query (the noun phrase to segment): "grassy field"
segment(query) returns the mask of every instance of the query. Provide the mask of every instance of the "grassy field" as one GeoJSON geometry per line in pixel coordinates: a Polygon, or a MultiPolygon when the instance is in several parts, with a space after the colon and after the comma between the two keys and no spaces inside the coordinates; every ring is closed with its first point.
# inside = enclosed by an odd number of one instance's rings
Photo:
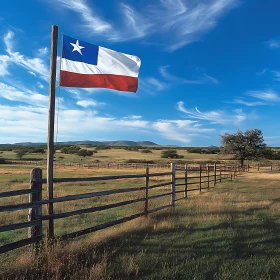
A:
{"type": "MultiPolygon", "coordinates": [[[[126,206],[115,209],[107,210],[105,214],[90,213],[63,219],[59,219],[55,221],[56,231],[58,235],[78,230],[104,222],[115,219],[134,214],[134,213],[143,211],[144,205],[144,201],[130,207],[126,206]]],[[[89,182],[67,183],[60,183],[54,184],[54,197],[60,197],[70,195],[100,191],[111,189],[127,188],[132,187],[141,187],[145,185],[144,178],[126,180],[124,179],[111,181],[89,182]]],[[[55,213],[59,213],[117,202],[142,197],[144,197],[144,191],[139,192],[127,193],[126,195],[118,194],[112,196],[96,197],[80,200],[57,203],[54,206],[55,213]]],[[[31,168],[27,166],[15,166],[0,165],[0,192],[10,190],[25,189],[29,188],[29,175],[31,168]]],[[[56,178],[75,177],[81,177],[125,174],[145,173],[145,169],[134,171],[136,170],[114,170],[100,169],[96,170],[71,167],[55,167],[54,173],[56,178]]],[[[26,221],[27,217],[27,210],[21,210],[19,211],[0,213],[0,225],[26,221]]],[[[0,241],[3,244],[20,239],[26,235],[26,229],[16,230],[12,232],[0,233],[0,241]]],[[[28,195],[20,195],[22,196],[10,197],[1,199],[1,205],[15,204],[28,202],[28,195]]],[[[170,176],[165,177],[156,177],[150,181],[151,184],[162,181],[166,182],[170,181],[170,176]]],[[[151,191],[151,195],[156,193],[170,191],[170,186],[151,191]]],[[[43,199],[47,199],[47,194],[46,185],[43,185],[43,199]]],[[[46,172],[43,168],[43,177],[46,178],[46,172]]],[[[43,206],[43,213],[46,213],[46,206],[43,206]]],[[[169,202],[168,198],[160,203],[169,202]]],[[[158,173],[163,170],[157,170],[158,173]]]]}
{"type": "MultiPolygon", "coordinates": [[[[65,154],[58,151],[56,152],[55,157],[56,162],[83,162],[83,163],[95,161],[106,162],[122,162],[133,159],[138,160],[151,160],[165,162],[170,162],[170,159],[161,159],[161,150],[152,150],[151,149],[152,153],[141,153],[141,150],[137,151],[130,151],[119,148],[111,148],[113,149],[101,150],[91,156],[83,157],[73,154],[65,154]]],[[[228,160],[232,158],[232,155],[208,154],[203,154],[189,153],[185,150],[177,150],[178,154],[185,157],[181,160],[190,161],[213,161],[228,160]]],[[[39,159],[46,160],[46,154],[28,154],[23,157],[23,159],[39,159]]],[[[12,160],[18,160],[15,152],[10,151],[6,152],[5,151],[0,155],[4,158],[12,160]]],[[[89,148],[89,150],[94,150],[94,148],[89,148]]]]}
{"type": "MultiPolygon", "coordinates": [[[[163,279],[280,279],[280,250],[278,245],[280,240],[280,224],[279,217],[280,203],[279,173],[257,173],[253,171],[241,174],[236,181],[222,183],[201,194],[193,194],[186,200],[178,202],[174,211],[166,210],[150,215],[146,218],[140,218],[126,224],[83,237],[71,242],[64,242],[58,245],[53,249],[46,249],[35,259],[28,253],[18,250],[12,253],[1,256],[0,269],[3,279],[163,279]]],[[[1,191],[8,183],[14,189],[28,185],[27,167],[14,168],[1,166],[0,179],[1,191]]],[[[72,231],[98,222],[105,217],[95,215],[82,217],[82,220],[74,219],[68,221],[58,220],[57,233],[72,231]]],[[[71,193],[83,192],[93,188],[108,188],[108,186],[94,184],[75,186],[56,186],[56,195],[60,196],[71,193]]],[[[56,170],[57,177],[68,176],[84,176],[94,172],[105,174],[106,170],[93,171],[86,169],[61,169],[56,170]]],[[[128,212],[138,211],[142,209],[141,205],[121,212],[114,211],[107,217],[114,218],[128,212]]],[[[55,210],[75,209],[82,206],[66,204],[55,210]]],[[[110,187],[124,187],[124,181],[110,187]]],[[[83,203],[96,204],[100,201],[92,201],[83,203]]],[[[132,185],[144,183],[134,180],[132,185]]],[[[1,224],[5,223],[5,219],[11,219],[1,217],[1,224]]],[[[108,170],[111,175],[113,170],[108,170]]]]}

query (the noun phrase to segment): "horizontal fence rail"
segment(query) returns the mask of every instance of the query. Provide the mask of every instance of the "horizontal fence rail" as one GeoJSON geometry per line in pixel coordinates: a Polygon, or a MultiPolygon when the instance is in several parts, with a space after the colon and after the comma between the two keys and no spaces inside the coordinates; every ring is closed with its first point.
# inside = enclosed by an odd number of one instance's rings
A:
{"type": "MultiPolygon", "coordinates": [[[[46,184],[46,179],[42,179],[42,170],[38,168],[32,169],[30,177],[30,189],[19,190],[4,192],[0,193],[0,198],[11,197],[21,195],[29,195],[29,202],[17,204],[4,205],[0,206],[0,212],[14,211],[28,209],[28,221],[0,226],[0,232],[5,232],[18,229],[28,228],[28,238],[8,244],[0,246],[0,254],[18,248],[29,245],[33,245],[34,252],[45,235],[42,221],[51,221],[70,217],[88,213],[92,213],[129,205],[137,203],[144,203],[143,210],[138,213],[81,230],[55,237],[61,239],[71,238],[97,231],[135,219],[166,208],[175,206],[175,202],[187,198],[189,192],[206,190],[210,188],[210,183],[214,181],[214,186],[223,180],[228,179],[233,180],[243,170],[239,166],[211,165],[180,165],[171,164],[171,171],[167,172],[162,172],[150,173],[150,167],[146,167],[146,172],[142,174],[133,174],[79,178],[54,178],[54,183],[67,183],[108,181],[136,179],[143,179],[143,186],[114,189],[57,197],[47,200],[42,200],[42,184],[46,184]],[[128,194],[131,193],[137,193],[138,197],[108,204],[95,206],[59,213],[54,213],[50,215],[42,215],[42,205],[49,205],[55,203],[66,202],[91,198],[120,194],[128,194]],[[156,199],[157,201],[165,197],[170,197],[170,203],[166,205],[151,207],[150,202],[156,199]],[[159,179],[164,182],[150,183],[151,178],[159,179]],[[161,193],[150,193],[153,190],[161,193]]],[[[47,231],[47,238],[54,236],[47,231]]]]}
{"type": "MultiPolygon", "coordinates": [[[[145,169],[149,166],[149,169],[169,169],[171,164],[157,163],[129,163],[107,162],[89,162],[85,163],[81,162],[54,162],[54,166],[67,167],[92,168],[99,169],[99,168],[112,169],[145,169]]],[[[44,166],[48,163],[46,161],[26,160],[11,160],[7,159],[5,163],[7,164],[22,165],[44,166]]],[[[188,170],[193,171],[199,171],[199,164],[191,163],[187,163],[188,170]]],[[[176,170],[185,170],[185,164],[176,163],[176,170]]],[[[210,171],[214,171],[214,164],[209,165],[210,171]]],[[[202,170],[205,171],[207,170],[207,165],[202,165],[202,170]]],[[[220,164],[223,166],[223,169],[231,167],[224,165],[220,164]]],[[[216,168],[219,168],[218,164],[216,168]]],[[[279,167],[280,165],[276,165],[279,167]]]]}

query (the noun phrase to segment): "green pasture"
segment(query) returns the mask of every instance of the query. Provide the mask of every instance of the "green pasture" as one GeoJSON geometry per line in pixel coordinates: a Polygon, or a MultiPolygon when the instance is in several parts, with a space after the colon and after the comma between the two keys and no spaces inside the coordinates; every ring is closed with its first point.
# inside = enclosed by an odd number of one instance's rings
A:
{"type": "MultiPolygon", "coordinates": [[[[73,232],[134,214],[143,212],[144,208],[144,201],[138,203],[94,213],[84,214],[55,220],[55,235],[60,235],[73,232]]],[[[63,197],[63,196],[115,189],[137,187],[141,187],[145,186],[145,178],[136,179],[123,179],[110,181],[90,182],[64,183],[54,184],[54,197],[63,197]]],[[[101,197],[96,197],[85,199],[58,203],[54,204],[54,212],[59,213],[119,202],[139,198],[145,197],[144,190],[130,193],[118,194],[101,197]]],[[[29,188],[29,175],[31,170],[31,166],[14,165],[0,165],[0,192],[29,188]]],[[[83,177],[126,174],[145,173],[145,169],[136,170],[99,169],[97,170],[93,169],[69,167],[54,167],[54,177],[58,178],[73,177],[83,177]]],[[[0,213],[0,226],[27,221],[28,210],[15,211],[0,213]]],[[[21,229],[12,231],[0,233],[0,243],[4,245],[27,237],[27,229],[21,229]]],[[[22,195],[13,197],[1,198],[1,205],[8,205],[24,203],[28,202],[28,195],[22,195]]],[[[150,209],[159,206],[169,204],[170,196],[150,202],[150,209]]],[[[170,181],[170,175],[163,177],[156,177],[150,180],[150,184],[170,181]]],[[[149,191],[151,195],[162,193],[170,192],[170,186],[149,191]]],[[[46,183],[43,186],[43,199],[47,199],[47,194],[46,183]]],[[[7,254],[12,260],[16,254],[12,252],[7,254]]],[[[46,234],[47,222],[43,223],[44,234],[46,234]]],[[[47,207],[43,204],[43,214],[47,214],[47,207]]],[[[43,171],[43,177],[46,178],[46,169],[44,166],[43,171]]],[[[166,171],[166,170],[151,171],[151,173],[155,172],[166,171]]],[[[17,251],[23,252],[24,248],[17,251]]]]}
{"type": "MultiPolygon", "coordinates": [[[[65,154],[60,151],[56,151],[55,156],[55,162],[61,163],[68,162],[77,162],[84,163],[96,161],[105,162],[122,162],[133,159],[138,160],[151,160],[165,163],[170,162],[170,159],[165,159],[161,158],[161,150],[155,150],[151,149],[151,153],[141,153],[141,149],[138,151],[130,151],[120,148],[111,148],[113,149],[99,150],[91,156],[82,157],[75,154],[65,154]]],[[[190,153],[184,149],[177,149],[177,154],[185,156],[182,160],[187,161],[210,161],[231,160],[233,155],[211,154],[202,154],[190,153]]],[[[48,155],[44,154],[39,154],[29,153],[23,156],[23,160],[46,160],[48,155]]],[[[0,155],[3,158],[10,160],[18,160],[16,152],[12,151],[3,151],[0,155]]],[[[85,148],[91,150],[95,150],[95,148],[87,148],[81,146],[81,148],[85,148]]]]}
{"type": "MultiPolygon", "coordinates": [[[[42,252],[34,258],[23,248],[0,256],[0,275],[4,279],[237,279],[280,279],[280,249],[278,245],[280,240],[280,191],[279,184],[280,174],[273,172],[257,172],[252,169],[250,173],[241,173],[236,180],[219,183],[208,191],[190,193],[188,199],[177,202],[175,209],[167,209],[133,221],[70,241],[59,243],[54,249],[42,247],[42,252]]],[[[143,202],[137,204],[96,213],[79,215],[69,218],[56,220],[55,225],[57,235],[78,230],[111,220],[143,211],[143,202]]],[[[145,179],[132,179],[103,182],[85,183],[67,183],[55,185],[55,196],[61,196],[108,189],[143,186],[145,179]]],[[[29,166],[5,166],[0,167],[0,191],[20,189],[29,187],[29,166]]],[[[116,195],[55,204],[56,213],[89,207],[96,205],[107,204],[143,196],[142,192],[123,195],[116,195]]],[[[143,172],[144,170],[117,170],[55,167],[55,177],[81,177],[143,172]]],[[[27,220],[26,210],[0,214],[0,225],[27,220]]],[[[0,234],[1,244],[17,240],[26,236],[26,229],[0,234]]],[[[1,199],[1,204],[8,204],[26,202],[27,196],[1,199]]],[[[151,201],[150,207],[169,204],[170,196],[163,199],[151,201]]],[[[149,195],[171,191],[168,186],[155,190],[149,195]]],[[[165,178],[156,177],[150,183],[164,182],[165,178]]],[[[44,187],[44,198],[47,191],[44,187]]],[[[166,182],[170,179],[167,175],[166,182]]]]}

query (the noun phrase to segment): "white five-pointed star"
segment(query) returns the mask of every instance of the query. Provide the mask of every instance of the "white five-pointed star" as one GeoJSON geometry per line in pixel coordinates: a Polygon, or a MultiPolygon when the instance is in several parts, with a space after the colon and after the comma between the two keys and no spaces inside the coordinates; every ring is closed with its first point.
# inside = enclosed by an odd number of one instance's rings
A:
{"type": "Polygon", "coordinates": [[[73,48],[72,52],[77,51],[82,55],[81,49],[86,48],[84,47],[79,45],[79,41],[77,39],[76,44],[72,43],[70,43],[73,47],[73,48]]]}

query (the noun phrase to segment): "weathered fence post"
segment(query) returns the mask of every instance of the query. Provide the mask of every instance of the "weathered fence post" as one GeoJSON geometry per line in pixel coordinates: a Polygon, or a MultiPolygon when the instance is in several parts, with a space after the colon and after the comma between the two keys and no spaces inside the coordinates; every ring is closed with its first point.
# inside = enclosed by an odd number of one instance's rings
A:
{"type": "Polygon", "coordinates": [[[188,190],[187,186],[188,182],[188,166],[189,165],[185,164],[185,185],[184,198],[187,198],[187,194],[188,190]]]}
{"type": "Polygon", "coordinates": [[[220,182],[222,182],[222,169],[220,164],[220,182]]]}
{"type": "Polygon", "coordinates": [[[248,162],[247,170],[249,173],[250,166],[248,162]]]}
{"type": "Polygon", "coordinates": [[[170,203],[173,208],[175,205],[175,198],[176,186],[175,188],[176,180],[175,174],[176,172],[176,167],[175,163],[171,163],[171,173],[172,171],[171,178],[171,201],[170,203]]]}
{"type": "Polygon", "coordinates": [[[214,163],[214,187],[216,184],[216,163],[214,163]]]}
{"type": "Polygon", "coordinates": [[[271,164],[271,172],[273,169],[273,164],[271,164]]]}
{"type": "MultiPolygon", "coordinates": [[[[34,238],[39,237],[38,241],[35,242],[37,243],[32,245],[32,250],[35,251],[39,242],[42,240],[42,222],[41,218],[42,214],[42,205],[41,204],[35,206],[30,209],[29,208],[28,221],[32,221],[39,220],[39,225],[37,225],[33,227],[29,227],[28,230],[28,238],[34,238]]],[[[34,193],[29,194],[29,202],[31,203],[39,201],[43,200],[42,199],[42,183],[38,183],[37,181],[42,179],[42,170],[39,168],[35,168],[31,170],[30,177],[30,189],[39,191],[34,193]]]]}
{"type": "Polygon", "coordinates": [[[258,171],[260,171],[260,164],[258,164],[258,171]]]}
{"type": "Polygon", "coordinates": [[[208,181],[207,179],[208,186],[208,190],[210,187],[210,175],[209,168],[209,164],[207,164],[207,173],[208,179],[207,177],[208,181]]]}
{"type": "Polygon", "coordinates": [[[149,203],[148,199],[149,197],[148,195],[149,191],[148,193],[149,187],[149,167],[147,167],[146,170],[146,175],[145,190],[145,205],[144,212],[147,217],[148,213],[148,201],[149,203]]]}
{"type": "Polygon", "coordinates": [[[202,168],[201,164],[199,168],[200,176],[199,174],[200,182],[199,180],[200,190],[200,194],[202,190],[202,168]]]}

